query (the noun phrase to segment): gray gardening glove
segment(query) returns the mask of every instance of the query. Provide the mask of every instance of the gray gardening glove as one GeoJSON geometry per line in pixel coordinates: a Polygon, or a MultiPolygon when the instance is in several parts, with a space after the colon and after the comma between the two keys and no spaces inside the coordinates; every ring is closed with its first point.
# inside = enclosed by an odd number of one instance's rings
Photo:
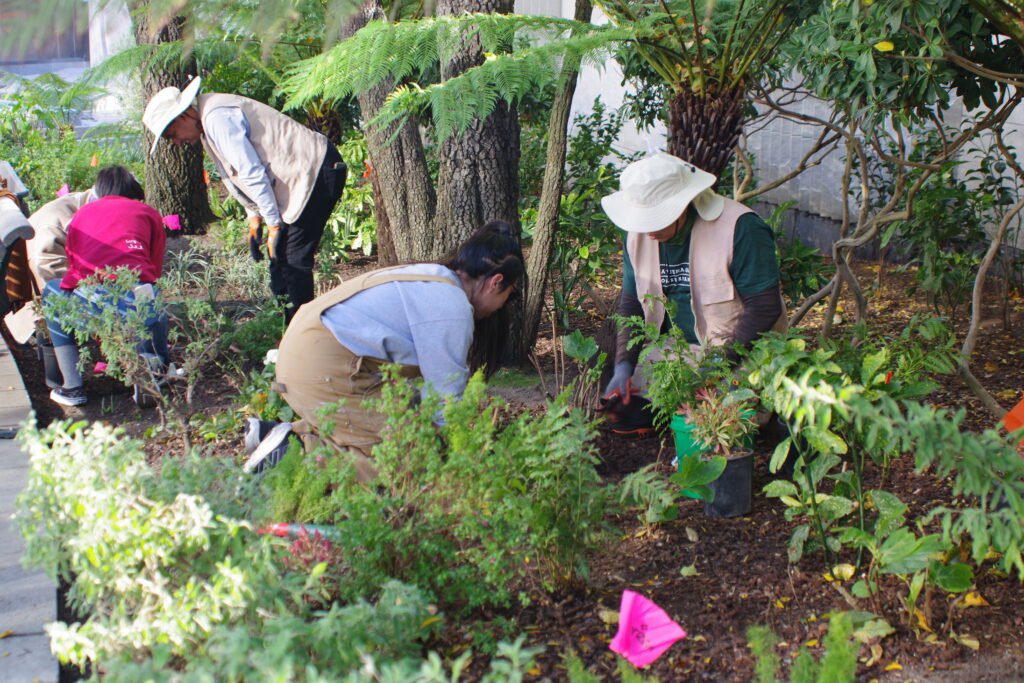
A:
{"type": "Polygon", "coordinates": [[[614,367],[613,375],[608,383],[602,396],[602,409],[607,410],[612,410],[622,402],[627,400],[631,391],[631,380],[635,367],[630,361],[619,361],[614,367]]]}

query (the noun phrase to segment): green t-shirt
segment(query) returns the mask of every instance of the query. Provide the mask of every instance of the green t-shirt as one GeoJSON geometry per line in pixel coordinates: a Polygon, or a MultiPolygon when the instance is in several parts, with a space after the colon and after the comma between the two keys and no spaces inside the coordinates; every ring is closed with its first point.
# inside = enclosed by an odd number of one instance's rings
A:
{"type": "MultiPolygon", "coordinates": [[[[779,286],[779,275],[775,252],[775,237],[772,228],[754,212],[744,213],[737,221],[734,236],[733,256],[729,269],[735,287],[739,296],[757,294],[779,286]]],[[[662,289],[666,297],[676,304],[676,312],[672,322],[682,329],[690,344],[699,344],[695,331],[695,322],[691,306],[690,269],[689,256],[691,235],[694,219],[692,214],[677,235],[668,241],[659,245],[662,289]]],[[[623,292],[636,296],[636,284],[634,270],[624,246],[623,292]]]]}

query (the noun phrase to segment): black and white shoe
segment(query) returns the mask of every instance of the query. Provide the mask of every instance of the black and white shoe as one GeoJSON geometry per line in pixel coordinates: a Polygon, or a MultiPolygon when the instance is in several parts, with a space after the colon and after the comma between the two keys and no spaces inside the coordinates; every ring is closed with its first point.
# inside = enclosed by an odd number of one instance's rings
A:
{"type": "Polygon", "coordinates": [[[292,434],[291,423],[280,423],[273,427],[253,452],[243,466],[243,472],[253,474],[258,474],[278,464],[284,457],[288,450],[289,444],[288,437],[292,434]]]}
{"type": "Polygon", "coordinates": [[[50,399],[59,404],[71,407],[83,405],[89,400],[83,386],[79,386],[72,388],[56,387],[51,390],[50,395],[50,399]]]}
{"type": "Polygon", "coordinates": [[[253,417],[247,417],[244,436],[244,451],[247,456],[252,454],[275,426],[282,424],[288,424],[290,427],[290,423],[281,423],[263,420],[253,417]]]}

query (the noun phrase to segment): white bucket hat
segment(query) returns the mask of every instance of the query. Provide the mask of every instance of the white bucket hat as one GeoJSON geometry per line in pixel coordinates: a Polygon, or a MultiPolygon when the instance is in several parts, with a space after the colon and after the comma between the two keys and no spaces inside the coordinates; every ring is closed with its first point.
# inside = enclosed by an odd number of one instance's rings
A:
{"type": "Polygon", "coordinates": [[[154,94],[146,106],[142,118],[144,125],[154,134],[154,141],[149,154],[154,152],[167,126],[192,105],[200,86],[201,78],[195,77],[182,91],[173,86],[167,87],[154,94]]]}
{"type": "Polygon", "coordinates": [[[711,220],[718,218],[724,208],[724,199],[710,188],[717,182],[715,176],[668,153],[659,153],[630,164],[622,173],[620,179],[620,191],[602,198],[602,207],[613,223],[627,232],[648,233],[658,231],[671,225],[692,202],[702,219],[711,220]]]}

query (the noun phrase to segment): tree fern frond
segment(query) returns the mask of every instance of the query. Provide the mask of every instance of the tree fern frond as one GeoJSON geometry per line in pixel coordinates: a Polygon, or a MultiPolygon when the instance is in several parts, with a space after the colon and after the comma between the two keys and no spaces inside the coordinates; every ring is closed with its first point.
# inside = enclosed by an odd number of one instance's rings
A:
{"type": "Polygon", "coordinates": [[[283,88],[290,95],[286,107],[296,107],[311,99],[337,100],[374,87],[384,82],[415,78],[424,67],[436,65],[438,61],[460,49],[470,37],[478,36],[482,52],[496,53],[506,49],[518,31],[528,31],[532,35],[552,38],[547,49],[560,53],[577,48],[571,39],[554,40],[575,27],[580,33],[624,35],[632,31],[611,27],[598,27],[563,18],[513,15],[467,14],[459,16],[446,16],[390,24],[384,21],[371,22],[352,37],[323,54],[296,64],[289,71],[283,88]]]}

